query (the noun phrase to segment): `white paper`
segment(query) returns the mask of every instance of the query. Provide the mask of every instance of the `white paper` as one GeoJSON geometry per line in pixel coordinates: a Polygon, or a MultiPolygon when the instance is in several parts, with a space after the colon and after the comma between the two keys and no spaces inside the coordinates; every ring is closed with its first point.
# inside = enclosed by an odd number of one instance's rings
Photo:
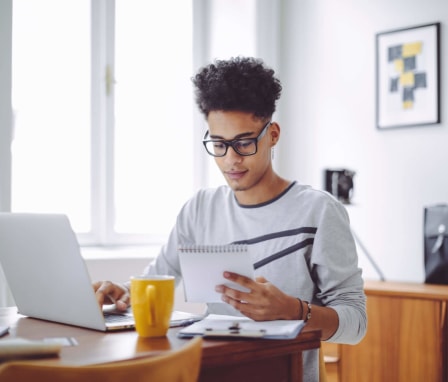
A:
{"type": "Polygon", "coordinates": [[[184,286],[185,300],[189,302],[203,303],[218,302],[222,302],[220,293],[215,292],[215,286],[223,284],[236,289],[245,291],[242,287],[235,283],[231,282],[223,277],[224,271],[234,272],[252,278],[254,277],[254,269],[250,254],[247,250],[231,252],[225,249],[232,248],[225,246],[223,251],[218,251],[214,250],[208,252],[204,249],[196,251],[192,250],[186,251],[179,251],[179,258],[181,267],[184,286]]]}
{"type": "Polygon", "coordinates": [[[202,315],[197,314],[188,312],[178,311],[176,310],[172,312],[170,323],[170,327],[186,326],[191,324],[204,318],[204,316],[202,315]]]}
{"type": "Polygon", "coordinates": [[[0,340],[0,359],[6,359],[23,358],[32,357],[55,356],[59,353],[62,346],[61,344],[53,343],[46,343],[45,341],[31,340],[26,339],[18,337],[9,338],[0,340]]]}
{"type": "Polygon", "coordinates": [[[211,331],[220,333],[224,336],[241,337],[251,337],[260,332],[264,333],[260,337],[271,339],[291,339],[296,337],[301,331],[305,324],[303,320],[284,320],[262,321],[255,321],[245,317],[210,314],[206,318],[191,325],[183,329],[179,332],[179,336],[184,337],[199,335],[207,335],[207,331],[211,329],[211,331]],[[237,324],[240,329],[238,334],[232,329],[237,324]]]}

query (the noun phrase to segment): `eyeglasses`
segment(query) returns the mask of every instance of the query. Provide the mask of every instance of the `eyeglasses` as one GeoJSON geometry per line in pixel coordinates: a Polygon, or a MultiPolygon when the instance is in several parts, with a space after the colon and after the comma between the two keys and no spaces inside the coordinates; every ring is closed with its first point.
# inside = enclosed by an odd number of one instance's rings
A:
{"type": "Polygon", "coordinates": [[[253,155],[257,153],[257,145],[258,141],[262,139],[266,133],[268,128],[272,123],[270,120],[262,129],[257,137],[251,138],[238,139],[230,140],[206,140],[207,136],[209,135],[209,131],[206,132],[203,139],[203,143],[206,150],[211,156],[218,157],[222,157],[226,155],[230,145],[234,150],[234,151],[240,155],[245,156],[249,156],[253,155]]]}

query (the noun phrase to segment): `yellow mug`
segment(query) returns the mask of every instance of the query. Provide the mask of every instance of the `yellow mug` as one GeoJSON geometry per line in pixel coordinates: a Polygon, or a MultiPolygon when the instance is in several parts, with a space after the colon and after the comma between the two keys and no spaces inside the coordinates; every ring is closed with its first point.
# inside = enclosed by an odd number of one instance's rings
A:
{"type": "Polygon", "coordinates": [[[135,322],[136,332],[142,337],[158,337],[165,336],[170,325],[170,321],[174,303],[175,285],[175,277],[166,275],[151,275],[153,276],[135,277],[131,277],[131,304],[135,322]]]}

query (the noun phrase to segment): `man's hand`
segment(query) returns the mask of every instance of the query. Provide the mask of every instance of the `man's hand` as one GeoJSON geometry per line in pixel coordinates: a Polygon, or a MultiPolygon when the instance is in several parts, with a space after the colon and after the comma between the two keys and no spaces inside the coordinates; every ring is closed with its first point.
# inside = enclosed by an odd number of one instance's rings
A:
{"type": "Polygon", "coordinates": [[[254,280],[241,275],[229,272],[224,272],[224,277],[248,289],[250,292],[242,292],[223,285],[218,285],[215,289],[217,292],[222,293],[222,300],[235,308],[247,317],[258,321],[284,319],[299,319],[299,303],[297,299],[284,293],[268,281],[263,277],[258,277],[254,280]]]}
{"type": "Polygon", "coordinates": [[[129,290],[123,285],[114,283],[110,281],[99,281],[92,284],[95,292],[98,303],[101,307],[105,304],[115,304],[117,310],[125,311],[128,307],[130,303],[130,297],[129,290]]]}

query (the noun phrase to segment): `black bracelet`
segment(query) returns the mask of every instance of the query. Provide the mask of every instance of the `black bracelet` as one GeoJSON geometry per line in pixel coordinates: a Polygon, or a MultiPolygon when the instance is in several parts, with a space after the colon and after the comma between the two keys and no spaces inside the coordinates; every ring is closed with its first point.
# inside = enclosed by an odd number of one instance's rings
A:
{"type": "Polygon", "coordinates": [[[308,301],[304,301],[306,304],[308,308],[307,314],[306,314],[304,322],[306,323],[307,322],[311,319],[311,312],[312,308],[310,303],[308,301]]]}
{"type": "Polygon", "coordinates": [[[296,299],[299,301],[300,307],[300,313],[298,317],[299,317],[299,320],[301,320],[303,316],[303,304],[301,299],[299,298],[296,299]]]}

